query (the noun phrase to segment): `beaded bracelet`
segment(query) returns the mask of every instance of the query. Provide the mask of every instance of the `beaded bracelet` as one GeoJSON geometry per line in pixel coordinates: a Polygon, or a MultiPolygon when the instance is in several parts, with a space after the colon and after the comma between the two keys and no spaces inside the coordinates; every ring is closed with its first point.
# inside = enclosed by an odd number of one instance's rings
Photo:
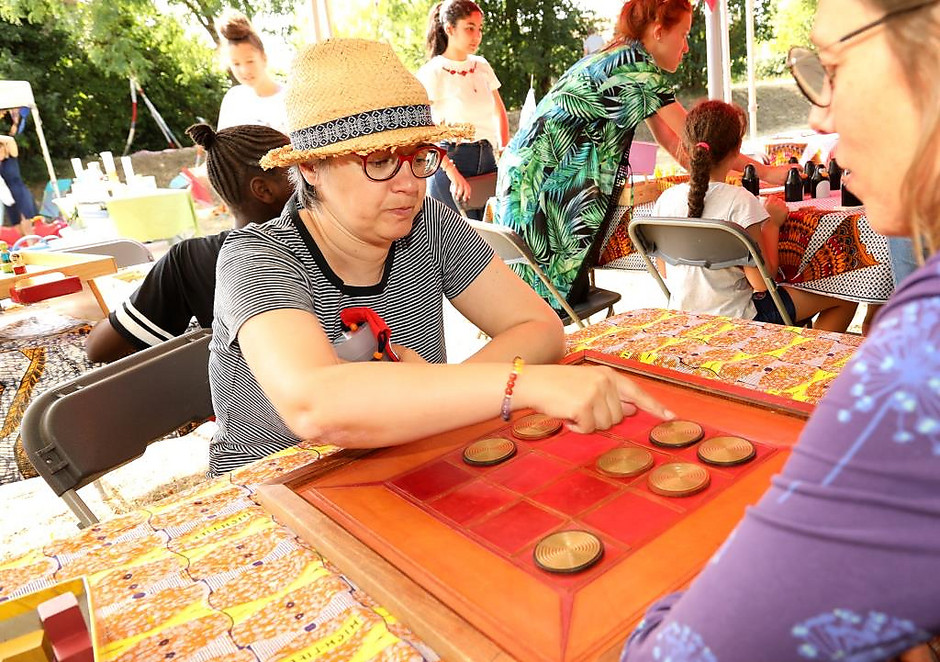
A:
{"type": "Polygon", "coordinates": [[[504,393],[504,397],[502,403],[500,415],[504,421],[509,421],[511,412],[511,399],[515,383],[518,375],[522,373],[524,362],[521,357],[516,356],[513,361],[512,371],[509,376],[504,393]]]}

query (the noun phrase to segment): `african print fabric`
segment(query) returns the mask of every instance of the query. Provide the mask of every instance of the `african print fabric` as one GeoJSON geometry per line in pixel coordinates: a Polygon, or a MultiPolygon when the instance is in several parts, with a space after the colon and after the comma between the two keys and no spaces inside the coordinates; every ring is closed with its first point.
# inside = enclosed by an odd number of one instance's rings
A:
{"type": "MultiPolygon", "coordinates": [[[[630,147],[636,125],[676,99],[664,74],[640,45],[635,43],[585,57],[565,73],[537,107],[528,125],[521,127],[499,160],[498,201],[494,221],[514,229],[529,245],[541,270],[569,302],[575,303],[586,293],[588,268],[593,267],[613,209],[627,176],[630,147]]],[[[557,305],[534,271],[526,265],[513,265],[513,269],[543,297],[557,305]]]]}
{"type": "Polygon", "coordinates": [[[32,315],[0,328],[0,413],[3,417],[0,432],[0,485],[32,477],[37,475],[22,449],[20,441],[20,424],[30,402],[43,392],[64,381],[80,376],[94,365],[84,355],[84,341],[91,328],[86,322],[58,315],[32,315]]]}

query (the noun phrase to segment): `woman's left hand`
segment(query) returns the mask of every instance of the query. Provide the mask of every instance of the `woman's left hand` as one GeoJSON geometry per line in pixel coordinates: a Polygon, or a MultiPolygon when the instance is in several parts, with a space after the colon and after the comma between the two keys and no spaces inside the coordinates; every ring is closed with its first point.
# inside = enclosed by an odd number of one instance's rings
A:
{"type": "Polygon", "coordinates": [[[465,201],[469,199],[471,192],[471,186],[463,176],[455,168],[447,173],[451,181],[450,191],[452,196],[455,201],[465,201]]]}

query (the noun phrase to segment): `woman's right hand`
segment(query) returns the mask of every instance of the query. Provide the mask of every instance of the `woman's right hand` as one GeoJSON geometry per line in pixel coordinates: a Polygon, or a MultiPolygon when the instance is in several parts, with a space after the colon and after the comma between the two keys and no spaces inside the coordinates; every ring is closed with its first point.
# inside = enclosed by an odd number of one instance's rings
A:
{"type": "Polygon", "coordinates": [[[455,167],[446,173],[451,181],[450,191],[452,196],[455,201],[468,201],[471,193],[471,186],[455,167]]]}
{"type": "Polygon", "coordinates": [[[516,404],[535,409],[542,413],[565,420],[569,429],[579,433],[590,433],[596,430],[606,430],[620,422],[624,416],[624,405],[628,402],[662,419],[674,419],[675,415],[630,379],[608,367],[589,366],[527,365],[516,382],[516,404]]]}

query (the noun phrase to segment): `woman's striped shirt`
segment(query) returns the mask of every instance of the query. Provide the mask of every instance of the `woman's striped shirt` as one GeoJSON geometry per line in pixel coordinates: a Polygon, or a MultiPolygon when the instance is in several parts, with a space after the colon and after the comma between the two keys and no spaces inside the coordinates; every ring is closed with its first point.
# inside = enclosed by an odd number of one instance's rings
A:
{"type": "Polygon", "coordinates": [[[380,283],[370,287],[348,286],[332,271],[301,219],[293,199],[278,219],[232,232],[224,243],[218,259],[213,336],[209,366],[210,385],[219,428],[210,446],[210,475],[217,475],[299,442],[266,397],[243,358],[237,338],[240,326],[253,316],[273,310],[289,308],[309,311],[316,316],[331,343],[343,334],[339,314],[345,308],[362,306],[371,308],[385,320],[392,331],[392,341],[420,353],[428,362],[446,363],[443,323],[443,298],[456,298],[480,275],[493,257],[493,251],[461,217],[431,198],[427,197],[410,234],[392,243],[380,283]]]}

